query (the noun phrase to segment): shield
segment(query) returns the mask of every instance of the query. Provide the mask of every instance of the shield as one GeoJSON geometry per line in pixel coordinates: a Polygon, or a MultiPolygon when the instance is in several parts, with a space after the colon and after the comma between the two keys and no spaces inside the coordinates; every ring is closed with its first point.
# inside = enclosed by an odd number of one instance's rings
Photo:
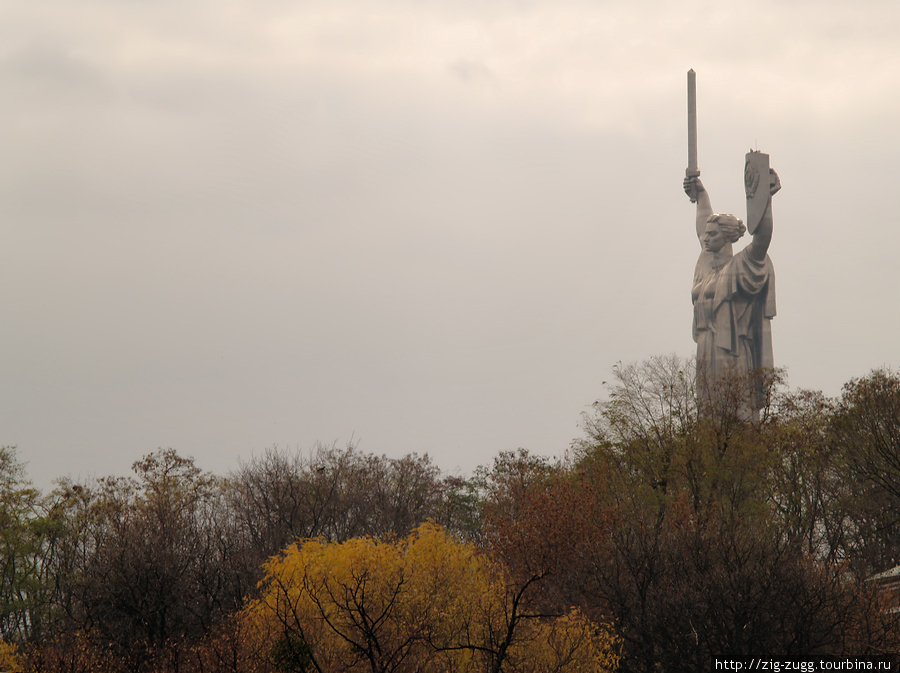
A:
{"type": "Polygon", "coordinates": [[[745,191],[747,203],[747,229],[752,236],[758,227],[765,212],[770,198],[770,183],[769,155],[761,152],[751,150],[746,154],[745,171],[745,191]]]}

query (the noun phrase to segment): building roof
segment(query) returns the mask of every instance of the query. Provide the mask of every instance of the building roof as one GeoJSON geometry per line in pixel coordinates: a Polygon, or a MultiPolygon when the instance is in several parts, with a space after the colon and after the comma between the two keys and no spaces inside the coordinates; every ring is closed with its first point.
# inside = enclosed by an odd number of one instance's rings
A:
{"type": "Polygon", "coordinates": [[[875,581],[891,579],[900,579],[900,566],[897,566],[886,571],[879,573],[868,578],[871,581],[875,581]]]}

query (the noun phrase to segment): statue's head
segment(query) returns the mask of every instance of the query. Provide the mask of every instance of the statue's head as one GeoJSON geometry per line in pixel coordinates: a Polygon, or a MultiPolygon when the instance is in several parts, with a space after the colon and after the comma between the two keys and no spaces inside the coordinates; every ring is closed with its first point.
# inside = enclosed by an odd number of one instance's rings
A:
{"type": "MultiPolygon", "coordinates": [[[[709,239],[709,244],[717,248],[712,252],[716,252],[727,243],[734,243],[745,233],[746,229],[742,221],[732,214],[712,214],[707,220],[705,240],[709,239]],[[718,243],[721,238],[721,244],[718,243]]],[[[704,245],[711,249],[705,241],[704,245]]]]}

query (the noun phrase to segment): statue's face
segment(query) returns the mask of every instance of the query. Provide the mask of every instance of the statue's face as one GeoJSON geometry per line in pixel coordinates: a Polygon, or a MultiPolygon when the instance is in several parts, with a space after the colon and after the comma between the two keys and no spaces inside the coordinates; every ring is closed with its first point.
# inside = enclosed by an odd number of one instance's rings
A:
{"type": "Polygon", "coordinates": [[[714,222],[708,222],[702,240],[704,250],[714,253],[716,253],[724,247],[727,241],[718,223],[714,222]]]}

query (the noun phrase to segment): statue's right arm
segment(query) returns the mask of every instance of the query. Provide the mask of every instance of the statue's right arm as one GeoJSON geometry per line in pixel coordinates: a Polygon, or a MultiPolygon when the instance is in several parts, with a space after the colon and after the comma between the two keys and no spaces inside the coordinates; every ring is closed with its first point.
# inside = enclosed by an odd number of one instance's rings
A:
{"type": "Polygon", "coordinates": [[[685,177],[684,182],[684,189],[688,196],[696,199],[696,229],[698,240],[702,240],[702,237],[706,229],[706,224],[709,217],[713,212],[708,192],[705,189],[699,177],[685,177]]]}

